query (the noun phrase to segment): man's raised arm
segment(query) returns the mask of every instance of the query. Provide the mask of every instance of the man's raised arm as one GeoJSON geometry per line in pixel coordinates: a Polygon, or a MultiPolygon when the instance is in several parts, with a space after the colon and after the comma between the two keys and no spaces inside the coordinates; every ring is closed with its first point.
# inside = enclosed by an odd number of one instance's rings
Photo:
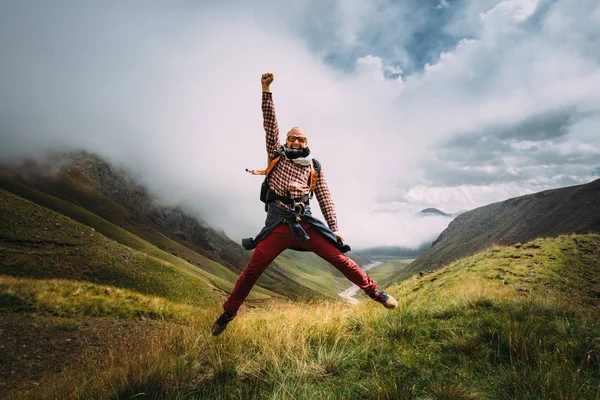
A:
{"type": "Polygon", "coordinates": [[[274,75],[271,73],[264,73],[261,78],[262,90],[262,101],[263,123],[266,136],[266,148],[268,155],[268,162],[272,159],[275,152],[281,145],[279,141],[279,131],[276,117],[274,104],[272,98],[272,94],[270,90],[270,85],[274,79],[274,75]]]}

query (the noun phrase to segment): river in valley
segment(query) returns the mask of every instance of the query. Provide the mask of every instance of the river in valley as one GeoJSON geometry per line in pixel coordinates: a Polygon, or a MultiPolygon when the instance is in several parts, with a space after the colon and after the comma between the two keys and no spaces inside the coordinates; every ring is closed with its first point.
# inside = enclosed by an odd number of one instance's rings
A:
{"type": "MultiPolygon", "coordinates": [[[[352,284],[352,286],[338,293],[338,295],[347,300],[353,304],[358,304],[360,301],[353,297],[360,289],[357,285],[352,284]]],[[[377,261],[378,262],[373,262],[366,265],[362,268],[363,271],[367,271],[384,263],[377,261]]]]}

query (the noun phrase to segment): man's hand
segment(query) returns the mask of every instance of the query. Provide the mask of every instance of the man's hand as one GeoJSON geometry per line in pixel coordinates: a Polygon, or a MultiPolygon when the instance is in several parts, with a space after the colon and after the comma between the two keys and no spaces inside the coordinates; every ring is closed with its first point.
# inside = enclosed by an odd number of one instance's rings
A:
{"type": "Polygon", "coordinates": [[[272,73],[264,73],[263,75],[262,73],[261,82],[263,91],[270,91],[270,85],[273,81],[274,79],[274,74],[272,73]]]}
{"type": "Polygon", "coordinates": [[[344,240],[344,239],[342,235],[337,231],[333,233],[335,234],[335,235],[343,244],[344,240]]]}

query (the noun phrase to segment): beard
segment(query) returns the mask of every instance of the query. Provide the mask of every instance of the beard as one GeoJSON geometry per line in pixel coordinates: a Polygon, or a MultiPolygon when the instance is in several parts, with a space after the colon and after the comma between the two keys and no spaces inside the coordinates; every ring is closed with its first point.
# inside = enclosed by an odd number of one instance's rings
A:
{"type": "Polygon", "coordinates": [[[304,148],[297,149],[285,147],[285,153],[287,158],[290,159],[294,159],[303,157],[307,157],[310,153],[310,149],[308,147],[304,148]]]}

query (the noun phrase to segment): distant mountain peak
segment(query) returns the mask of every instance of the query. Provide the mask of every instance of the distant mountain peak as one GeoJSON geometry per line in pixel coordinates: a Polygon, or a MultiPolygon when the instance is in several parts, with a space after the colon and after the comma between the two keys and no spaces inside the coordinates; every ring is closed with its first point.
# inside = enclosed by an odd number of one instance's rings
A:
{"type": "Polygon", "coordinates": [[[419,213],[419,215],[425,216],[432,215],[438,215],[446,217],[450,217],[453,215],[449,214],[448,214],[436,208],[428,208],[421,210],[419,213]]]}
{"type": "Polygon", "coordinates": [[[421,210],[418,214],[418,215],[423,216],[441,216],[450,218],[454,218],[463,213],[467,211],[468,210],[461,210],[457,212],[452,214],[446,213],[436,208],[428,208],[421,210]]]}

